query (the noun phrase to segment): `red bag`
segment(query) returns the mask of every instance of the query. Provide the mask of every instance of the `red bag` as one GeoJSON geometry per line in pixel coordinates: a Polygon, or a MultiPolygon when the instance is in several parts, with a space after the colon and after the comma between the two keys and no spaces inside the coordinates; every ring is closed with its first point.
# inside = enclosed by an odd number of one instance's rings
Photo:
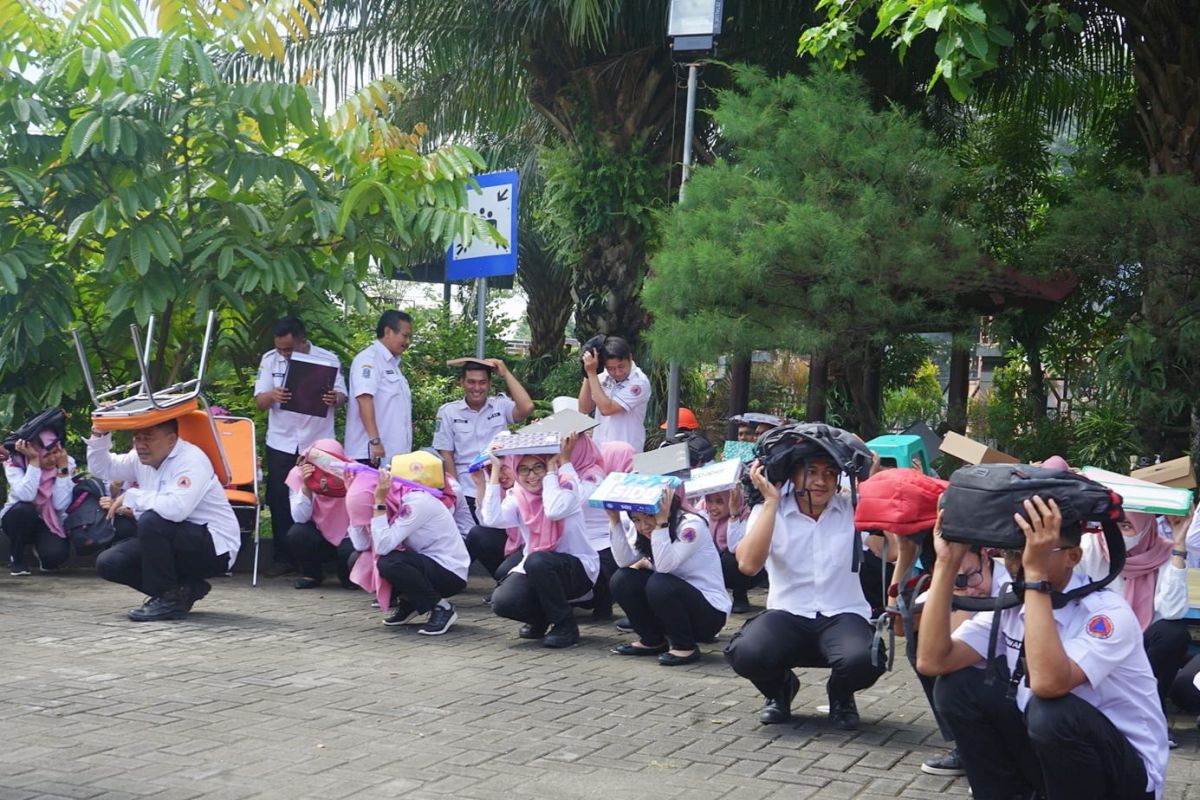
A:
{"type": "Polygon", "coordinates": [[[897,468],[883,470],[858,486],[859,502],[855,512],[856,527],[860,530],[883,530],[905,536],[932,530],[936,521],[939,499],[948,486],[947,481],[927,476],[913,469],[897,468]]]}

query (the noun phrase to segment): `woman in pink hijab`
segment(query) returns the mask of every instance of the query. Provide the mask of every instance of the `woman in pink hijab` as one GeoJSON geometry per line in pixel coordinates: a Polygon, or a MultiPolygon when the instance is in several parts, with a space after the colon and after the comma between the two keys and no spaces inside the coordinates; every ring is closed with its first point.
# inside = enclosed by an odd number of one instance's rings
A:
{"type": "Polygon", "coordinates": [[[745,532],[750,509],[742,502],[742,492],[737,488],[704,496],[702,511],[708,521],[711,533],[720,557],[725,587],[733,594],[731,613],[746,614],[753,610],[748,597],[748,590],[762,583],[767,578],[765,569],[753,576],[743,575],[738,568],[735,552],[738,544],[745,532]]]}
{"type": "MultiPolygon", "coordinates": [[[[1126,548],[1126,566],[1107,589],[1125,596],[1143,629],[1143,642],[1153,672],[1158,682],[1160,697],[1167,697],[1174,681],[1185,661],[1190,638],[1184,616],[1189,608],[1186,565],[1187,549],[1186,538],[1190,517],[1168,517],[1173,531],[1173,541],[1159,535],[1157,520],[1153,514],[1127,511],[1119,524],[1126,548]]],[[[1102,535],[1084,535],[1081,545],[1084,554],[1076,569],[1094,580],[1107,576],[1109,568],[1109,555],[1102,535]]]]}
{"type": "Polygon", "coordinates": [[[341,462],[348,461],[343,447],[335,440],[322,439],[315,442],[303,453],[299,463],[286,476],[293,525],[286,533],[289,546],[297,561],[300,574],[293,584],[296,589],[318,588],[324,581],[324,562],[336,561],[339,580],[343,588],[352,588],[349,563],[354,547],[348,536],[349,521],[345,501],[346,487],[338,477],[319,468],[316,464],[324,461],[314,451],[341,462]]]}
{"type": "Polygon", "coordinates": [[[499,616],[525,623],[518,634],[521,638],[540,639],[545,647],[562,648],[578,643],[579,633],[570,602],[589,595],[599,572],[599,558],[587,535],[580,491],[581,478],[571,463],[571,454],[578,438],[574,433],[564,440],[560,454],[507,456],[503,461],[492,455],[490,476],[484,496],[480,521],[495,528],[517,527],[522,535],[524,556],[491,595],[493,611],[499,616]],[[512,490],[502,498],[499,483],[502,467],[507,466],[517,478],[512,490]]]}
{"type": "Polygon", "coordinates": [[[25,561],[28,548],[32,545],[43,570],[54,570],[69,558],[69,544],[63,523],[66,510],[71,502],[75,465],[52,430],[43,430],[36,441],[18,441],[4,467],[9,490],[6,504],[0,512],[0,523],[10,540],[11,576],[29,576],[31,572],[25,561]]]}
{"type": "MultiPolygon", "coordinates": [[[[516,526],[505,529],[495,528],[475,524],[465,538],[466,547],[473,561],[477,561],[499,583],[520,560],[522,548],[521,532],[516,526]]],[[[476,484],[476,498],[483,498],[491,467],[490,465],[468,475],[476,484]]],[[[513,488],[515,477],[509,467],[502,465],[499,482],[502,499],[513,488]]]]}

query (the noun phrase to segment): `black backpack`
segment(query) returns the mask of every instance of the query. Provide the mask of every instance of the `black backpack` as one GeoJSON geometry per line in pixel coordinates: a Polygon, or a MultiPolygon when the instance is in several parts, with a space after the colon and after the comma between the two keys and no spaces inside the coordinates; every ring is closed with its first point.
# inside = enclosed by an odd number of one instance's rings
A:
{"type": "Polygon", "coordinates": [[[684,430],[665,438],[659,448],[682,443],[688,445],[689,457],[689,465],[694,468],[704,465],[714,460],[716,456],[716,449],[707,438],[697,432],[684,430]]]}
{"type": "Polygon", "coordinates": [[[101,484],[95,478],[85,478],[75,484],[72,494],[72,502],[68,508],[64,523],[65,530],[73,546],[78,554],[85,555],[102,551],[111,544],[115,535],[115,526],[100,505],[99,500],[105,493],[101,484]]]}
{"type": "Polygon", "coordinates": [[[61,408],[50,408],[43,411],[25,421],[16,431],[2,440],[3,446],[11,451],[15,446],[16,442],[21,440],[35,442],[39,434],[44,430],[52,430],[60,442],[66,444],[66,416],[61,408]]]}

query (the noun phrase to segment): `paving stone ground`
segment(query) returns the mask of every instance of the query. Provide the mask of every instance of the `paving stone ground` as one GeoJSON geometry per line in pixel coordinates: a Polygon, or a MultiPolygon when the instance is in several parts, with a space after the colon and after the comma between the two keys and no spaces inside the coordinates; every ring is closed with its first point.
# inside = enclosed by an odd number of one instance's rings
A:
{"type": "MultiPolygon", "coordinates": [[[[213,593],[184,621],[140,625],[126,621],[123,612],[142,599],[83,568],[20,579],[0,574],[0,800],[35,798],[163,798],[167,800],[258,798],[606,798],[902,798],[967,797],[966,781],[922,775],[919,762],[943,746],[916,682],[903,658],[876,686],[858,696],[863,730],[846,734],[829,729],[815,706],[825,702],[822,672],[802,670],[796,723],[762,728],[754,719],[761,700],[750,685],[734,676],[720,656],[722,644],[706,645],[702,663],[668,670],[649,660],[614,657],[607,649],[624,638],[608,623],[594,623],[581,611],[583,639],[578,647],[555,652],[516,638],[516,624],[496,618],[482,601],[489,585],[477,576],[459,599],[459,623],[445,637],[419,637],[414,629],[386,629],[364,593],[333,588],[297,592],[283,579],[266,580],[254,589],[245,575],[216,581],[213,593]]],[[[1200,798],[1200,738],[1190,718],[1173,720],[1181,747],[1172,754],[1167,798],[1200,798]]],[[[737,617],[721,636],[725,642],[743,621],[737,617]]]]}

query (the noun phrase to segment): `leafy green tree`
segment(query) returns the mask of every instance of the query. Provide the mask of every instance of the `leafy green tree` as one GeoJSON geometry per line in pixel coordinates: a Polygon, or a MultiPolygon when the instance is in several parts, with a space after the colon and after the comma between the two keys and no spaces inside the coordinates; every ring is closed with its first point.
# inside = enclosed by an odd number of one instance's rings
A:
{"type": "MultiPolygon", "coordinates": [[[[658,355],[687,361],[775,347],[801,352],[834,351],[846,369],[865,364],[895,335],[908,329],[926,330],[956,320],[962,314],[949,301],[953,283],[984,267],[972,235],[951,220],[951,188],[959,178],[952,159],[913,118],[899,110],[872,111],[861,82],[850,76],[821,70],[805,80],[792,76],[771,80],[761,70],[744,66],[733,68],[737,89],[722,92],[713,115],[729,143],[730,157],[697,169],[684,202],[662,218],[662,249],[656,254],[643,298],[656,319],[649,338],[658,355]]],[[[860,431],[871,435],[879,428],[878,404],[865,380],[850,380],[860,431]]]]}
{"type": "Polygon", "coordinates": [[[418,129],[403,132],[388,121],[402,94],[394,79],[379,79],[351,97],[327,120],[314,89],[296,82],[230,80],[219,67],[235,45],[278,60],[286,40],[308,34],[318,10],[309,0],[214,7],[196,0],[158,0],[152,26],[134,0],[90,0],[62,15],[46,13],[30,0],[4,0],[0,13],[0,373],[0,392],[16,397],[9,414],[73,400],[83,406],[81,376],[65,332],[73,325],[82,331],[102,381],[124,381],[130,370],[129,324],[160,316],[157,351],[152,356],[155,384],[170,384],[198,354],[199,324],[210,309],[220,310],[223,329],[238,332],[263,316],[259,309],[335,303],[343,308],[365,310],[366,298],[359,286],[375,264],[402,264],[403,250],[417,239],[446,246],[455,235],[493,235],[465,210],[466,180],[483,162],[473,151],[450,143],[423,153],[418,129]]]}

